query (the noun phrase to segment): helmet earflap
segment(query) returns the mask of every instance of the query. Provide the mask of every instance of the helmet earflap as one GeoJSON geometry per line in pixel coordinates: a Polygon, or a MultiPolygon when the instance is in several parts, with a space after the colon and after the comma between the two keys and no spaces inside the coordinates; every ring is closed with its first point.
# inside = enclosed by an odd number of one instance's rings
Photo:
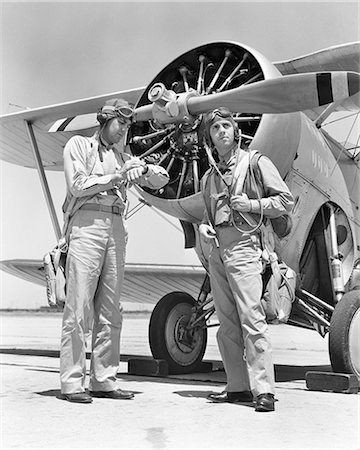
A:
{"type": "Polygon", "coordinates": [[[234,121],[233,120],[234,134],[234,139],[237,141],[239,141],[240,135],[238,124],[234,121]]]}
{"type": "Polygon", "coordinates": [[[101,125],[105,124],[108,120],[117,116],[117,115],[115,111],[115,107],[110,105],[106,105],[98,111],[97,115],[97,119],[100,124],[101,125]]]}

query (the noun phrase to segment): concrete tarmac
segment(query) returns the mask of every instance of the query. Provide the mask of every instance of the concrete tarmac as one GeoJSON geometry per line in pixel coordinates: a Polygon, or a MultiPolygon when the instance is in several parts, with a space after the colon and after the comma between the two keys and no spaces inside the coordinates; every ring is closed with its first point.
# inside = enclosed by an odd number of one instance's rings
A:
{"type": "Polygon", "coordinates": [[[122,358],[118,374],[120,387],[135,392],[135,399],[128,401],[97,399],[88,405],[75,404],[60,400],[58,358],[61,323],[61,313],[1,313],[1,432],[1,449],[8,449],[265,449],[338,449],[355,450],[360,448],[360,395],[310,391],[306,388],[305,373],[309,370],[330,371],[326,340],[313,331],[282,325],[270,326],[276,374],[276,411],[272,413],[256,413],[252,405],[214,404],[205,399],[209,392],[221,392],[225,385],[225,378],[216,344],[216,328],[209,329],[209,340],[204,360],[212,360],[214,369],[211,373],[170,376],[165,378],[137,376],[127,374],[127,359],[133,355],[151,356],[147,338],[149,314],[125,314],[122,338],[122,358]]]}

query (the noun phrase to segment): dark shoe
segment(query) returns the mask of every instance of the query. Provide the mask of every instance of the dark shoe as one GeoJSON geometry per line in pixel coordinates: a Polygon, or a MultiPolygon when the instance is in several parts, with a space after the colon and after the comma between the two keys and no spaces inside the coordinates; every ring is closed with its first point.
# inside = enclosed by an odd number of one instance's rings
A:
{"type": "Polygon", "coordinates": [[[217,394],[209,394],[207,398],[212,401],[221,403],[225,402],[232,403],[244,403],[251,402],[253,401],[253,397],[251,392],[249,391],[233,392],[222,391],[224,392],[217,394]]]}
{"type": "Polygon", "coordinates": [[[274,402],[275,404],[275,399],[273,394],[268,393],[264,393],[257,396],[256,400],[255,411],[262,412],[267,412],[274,411],[275,409],[274,402]]]}
{"type": "Polygon", "coordinates": [[[76,393],[62,394],[62,399],[66,400],[70,402],[79,403],[92,403],[92,399],[91,396],[84,392],[78,392],[80,393],[76,393]]]}
{"type": "Polygon", "coordinates": [[[118,390],[108,391],[91,391],[90,393],[92,397],[103,398],[120,399],[124,399],[128,400],[133,398],[134,394],[128,391],[124,391],[120,389],[116,389],[118,390]]]}

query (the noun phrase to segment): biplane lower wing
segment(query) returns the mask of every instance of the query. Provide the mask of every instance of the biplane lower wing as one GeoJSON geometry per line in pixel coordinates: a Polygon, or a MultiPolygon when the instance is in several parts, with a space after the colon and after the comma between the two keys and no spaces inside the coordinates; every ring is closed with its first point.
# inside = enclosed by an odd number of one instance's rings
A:
{"type": "MultiPolygon", "coordinates": [[[[127,302],[147,304],[155,304],[165,295],[173,291],[181,291],[186,292],[191,295],[196,299],[200,291],[201,286],[205,276],[205,271],[202,266],[188,265],[175,265],[141,264],[127,263],[125,267],[125,276],[122,294],[122,300],[127,302]]],[[[43,263],[41,260],[16,259],[0,261],[0,269],[5,272],[27,281],[46,287],[43,263]]]]}

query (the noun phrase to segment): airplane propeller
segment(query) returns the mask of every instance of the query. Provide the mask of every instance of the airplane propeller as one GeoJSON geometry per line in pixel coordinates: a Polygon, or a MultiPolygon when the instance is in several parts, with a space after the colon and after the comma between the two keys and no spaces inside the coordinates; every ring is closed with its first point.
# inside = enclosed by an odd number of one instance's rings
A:
{"type": "Polygon", "coordinates": [[[339,71],[337,72],[317,72],[291,75],[260,81],[249,85],[245,85],[223,92],[200,96],[196,91],[180,93],[175,100],[172,91],[168,91],[158,83],[149,90],[149,97],[155,99],[153,104],[143,106],[136,108],[136,121],[147,121],[155,118],[161,123],[175,123],[186,121],[186,115],[196,116],[221,106],[226,107],[233,112],[263,114],[287,113],[316,108],[334,102],[340,102],[360,91],[360,73],[339,71]]]}

